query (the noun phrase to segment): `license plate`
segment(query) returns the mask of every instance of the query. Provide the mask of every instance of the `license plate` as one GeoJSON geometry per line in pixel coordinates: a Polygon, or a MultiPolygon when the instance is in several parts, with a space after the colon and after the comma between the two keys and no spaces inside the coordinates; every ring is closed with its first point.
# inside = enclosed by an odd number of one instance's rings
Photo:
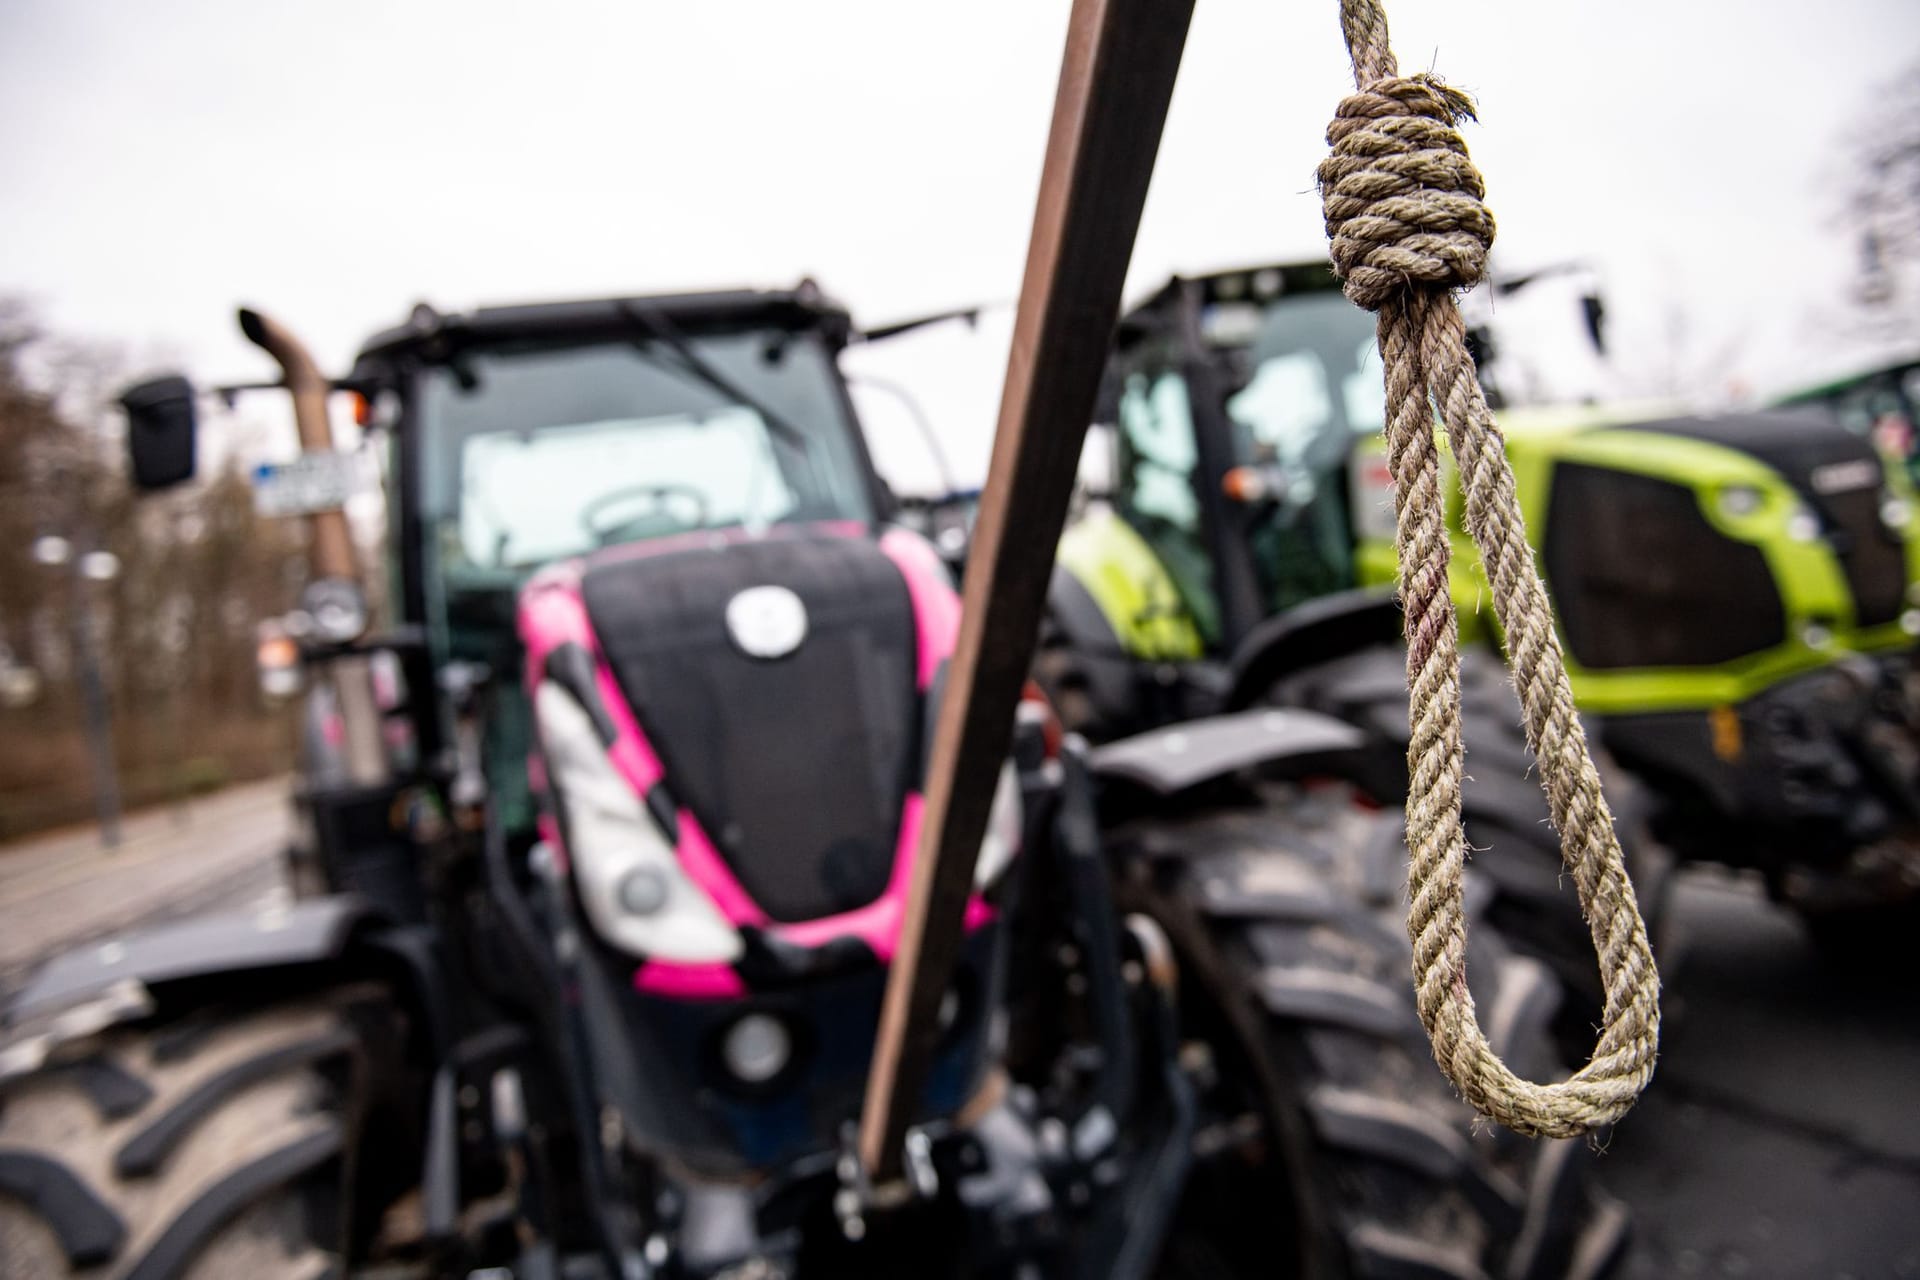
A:
{"type": "Polygon", "coordinates": [[[341,509],[359,487],[358,455],[338,452],[305,453],[291,462],[263,464],[254,469],[252,480],[255,510],[263,517],[284,517],[314,514],[341,509]]]}

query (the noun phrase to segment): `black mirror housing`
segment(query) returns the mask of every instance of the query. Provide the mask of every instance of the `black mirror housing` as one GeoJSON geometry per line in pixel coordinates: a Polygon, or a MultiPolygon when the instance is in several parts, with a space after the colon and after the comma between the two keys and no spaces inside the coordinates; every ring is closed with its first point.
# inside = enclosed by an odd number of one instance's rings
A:
{"type": "Polygon", "coordinates": [[[136,489],[145,492],[162,490],[190,480],[195,472],[197,421],[195,390],[188,379],[177,374],[140,383],[125,389],[119,401],[128,416],[128,447],[131,479],[136,489]]]}

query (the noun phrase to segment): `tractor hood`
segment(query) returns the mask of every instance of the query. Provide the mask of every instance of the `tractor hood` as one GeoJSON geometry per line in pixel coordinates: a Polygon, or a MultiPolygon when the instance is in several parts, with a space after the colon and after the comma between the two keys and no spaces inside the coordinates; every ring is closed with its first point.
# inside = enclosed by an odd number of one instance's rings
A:
{"type": "Polygon", "coordinates": [[[1819,519],[1822,533],[1841,559],[1854,598],[1857,626],[1873,626],[1895,621],[1903,608],[1907,578],[1903,525],[1890,524],[1885,515],[1905,511],[1903,506],[1889,506],[1889,478],[1880,458],[1866,439],[1836,427],[1830,420],[1812,413],[1771,413],[1760,415],[1692,419],[1665,423],[1658,430],[1744,452],[1773,468],[1819,519]]]}
{"type": "MultiPolygon", "coordinates": [[[[1867,629],[1896,622],[1905,606],[1908,577],[1906,542],[1910,513],[1895,491],[1896,482],[1869,443],[1819,415],[1805,412],[1768,412],[1746,414],[1677,418],[1620,427],[1637,435],[1659,435],[1740,453],[1761,464],[1790,489],[1813,523],[1788,521],[1789,537],[1824,543],[1837,560],[1852,600],[1853,626],[1867,629]]],[[[1716,494],[1699,493],[1702,503],[1714,503],[1716,494]]],[[[1671,478],[1688,482],[1684,471],[1671,478]]]]}
{"type": "MultiPolygon", "coordinates": [[[[521,593],[519,619],[542,750],[532,783],[555,802],[546,831],[574,862],[591,908],[600,897],[600,933],[643,964],[642,990],[736,992],[755,986],[753,938],[811,951],[860,943],[881,964],[892,958],[918,834],[927,729],[958,626],[959,602],[932,547],[902,530],[873,539],[856,526],[779,526],[764,538],[694,538],[617,547],[542,570],[521,593]],[[670,900],[637,912],[612,907],[614,885],[646,851],[670,900]],[[613,814],[624,833],[597,839],[593,814],[613,814]]],[[[1017,791],[1009,768],[1007,805],[977,865],[982,886],[996,877],[1017,845],[1017,791]]]]}
{"type": "Polygon", "coordinates": [[[1771,412],[1679,417],[1551,429],[1532,421],[1507,433],[1508,448],[1574,663],[1576,694],[1590,710],[1683,709],[1740,702],[1788,676],[1832,662],[1839,654],[1911,648],[1916,617],[1908,601],[1917,563],[1911,497],[1903,474],[1885,465],[1869,443],[1817,414],[1771,412]]]}
{"type": "Polygon", "coordinates": [[[889,881],[904,798],[918,782],[919,715],[912,602],[907,585],[895,563],[866,538],[815,535],[659,554],[596,557],[581,578],[581,594],[599,646],[682,802],[690,808],[747,892],[776,920],[805,920],[848,911],[877,899],[889,881]]]}

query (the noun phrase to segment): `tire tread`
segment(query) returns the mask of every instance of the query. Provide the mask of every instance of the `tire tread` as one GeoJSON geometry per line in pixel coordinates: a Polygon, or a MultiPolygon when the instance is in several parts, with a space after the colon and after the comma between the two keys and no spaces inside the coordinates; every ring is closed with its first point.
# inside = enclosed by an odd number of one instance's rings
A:
{"type": "MultiPolygon", "coordinates": [[[[22,1078],[10,1082],[0,1120],[0,1161],[59,1170],[27,1190],[0,1174],[0,1272],[55,1276],[80,1273],[103,1280],[217,1280],[259,1274],[319,1274],[339,1262],[335,1240],[314,1239],[304,1196],[325,1183],[336,1194],[358,1123],[365,1076],[351,1016],[340,1002],[324,996],[250,1010],[188,1013],[182,1021],[109,1029],[22,1078]],[[91,1101],[82,1063],[134,1082],[143,1105],[112,1110],[91,1101]],[[48,1203],[48,1187],[65,1187],[65,1201],[48,1203]]],[[[115,1096],[131,1100],[135,1091],[119,1086],[115,1096]]]]}
{"type": "MultiPolygon", "coordinates": [[[[1311,1147],[1306,1175],[1351,1276],[1536,1280],[1567,1274],[1590,1238],[1597,1280],[1618,1262],[1618,1250],[1604,1250],[1606,1203],[1591,1186],[1591,1152],[1579,1142],[1532,1143],[1475,1118],[1435,1067],[1412,1005],[1409,948],[1404,929],[1404,879],[1388,882],[1373,865],[1384,846],[1400,858],[1399,816],[1365,806],[1350,786],[1289,784],[1262,788],[1261,803],[1145,819],[1115,835],[1121,848],[1144,851],[1153,862],[1153,880],[1182,901],[1178,912],[1202,922],[1214,957],[1199,968],[1226,974],[1259,1012],[1260,1052],[1300,1091],[1311,1147]],[[1308,912],[1284,909],[1316,895],[1324,909],[1308,912]],[[1262,915],[1263,902],[1284,908],[1262,915]]],[[[1511,951],[1482,914],[1470,932],[1469,980],[1477,1002],[1510,1059],[1549,1073],[1561,1070],[1548,1030],[1560,993],[1548,967],[1511,951]]]]}

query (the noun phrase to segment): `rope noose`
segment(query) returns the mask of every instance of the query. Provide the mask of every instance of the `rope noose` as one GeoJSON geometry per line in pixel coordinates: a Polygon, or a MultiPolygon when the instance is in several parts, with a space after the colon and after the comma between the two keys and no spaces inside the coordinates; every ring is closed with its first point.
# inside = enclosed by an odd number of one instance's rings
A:
{"type": "Polygon", "coordinates": [[[1473,115],[1470,99],[1429,76],[1399,77],[1380,0],[1342,0],[1342,23],[1359,91],[1341,101],[1327,135],[1333,151],[1318,169],[1332,258],[1352,301],[1376,313],[1387,390],[1387,442],[1394,489],[1412,721],[1407,812],[1411,900],[1408,922],[1418,1009],[1439,1065],[1470,1105],[1508,1127],[1531,1136],[1570,1137],[1618,1120],[1631,1106],[1653,1073],[1658,1038],[1658,977],[1614,828],[1572,699],[1548,600],[1526,538],[1504,447],[1479,387],[1452,292],[1480,280],[1494,232],[1482,181],[1454,124],[1473,115]],[[1462,749],[1457,628],[1448,583],[1449,556],[1434,414],[1437,404],[1459,467],[1469,531],[1481,551],[1552,820],[1592,935],[1606,991],[1603,1025],[1590,1063],[1565,1082],[1542,1085],[1517,1077],[1492,1050],[1478,1024],[1465,973],[1466,931],[1462,902],[1465,844],[1461,822],[1462,749]]]}

